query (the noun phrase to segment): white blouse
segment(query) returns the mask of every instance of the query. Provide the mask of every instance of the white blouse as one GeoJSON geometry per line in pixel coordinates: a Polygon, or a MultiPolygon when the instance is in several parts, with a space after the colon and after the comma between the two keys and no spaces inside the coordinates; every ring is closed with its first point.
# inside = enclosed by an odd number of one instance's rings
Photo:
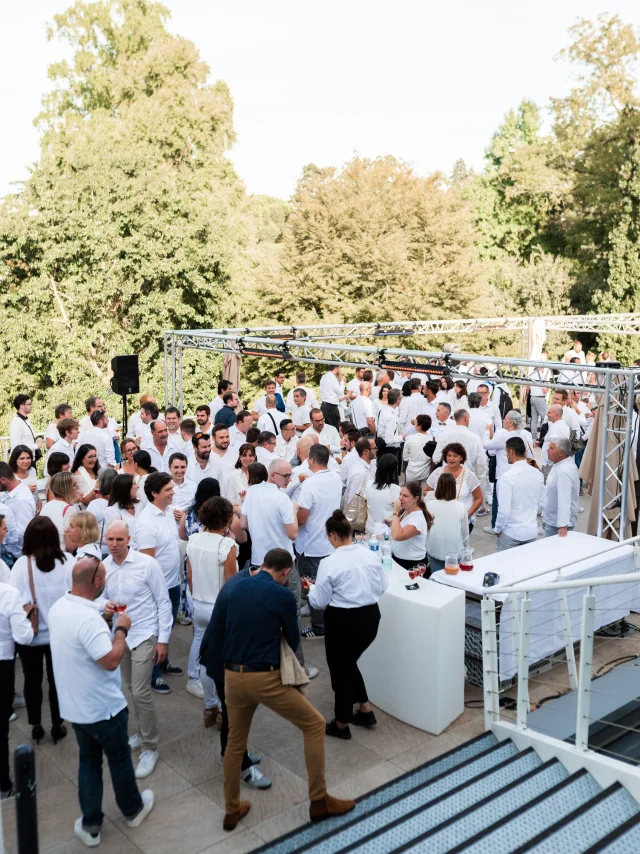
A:
{"type": "Polygon", "coordinates": [[[467,509],[461,501],[455,500],[447,501],[434,499],[427,502],[426,506],[429,513],[434,517],[434,521],[429,530],[427,544],[427,550],[428,554],[439,560],[444,560],[447,554],[454,553],[460,556],[462,549],[468,545],[469,535],[469,529],[467,509]]]}
{"type": "Polygon", "coordinates": [[[137,549],[136,540],[136,528],[137,518],[140,513],[140,504],[136,504],[134,513],[132,514],[127,510],[122,509],[115,504],[106,508],[104,515],[104,528],[105,536],[108,529],[111,524],[116,521],[123,521],[127,524],[131,539],[130,544],[130,548],[137,549]]]}
{"type": "Polygon", "coordinates": [[[223,537],[219,534],[204,531],[192,535],[187,546],[187,555],[191,567],[192,579],[192,594],[194,601],[210,604],[214,604],[221,587],[224,583],[224,564],[229,554],[230,550],[236,546],[235,541],[228,537],[223,537]]]}
{"type": "Polygon", "coordinates": [[[74,474],[78,481],[82,495],[83,496],[95,489],[97,482],[97,478],[92,477],[90,472],[85,469],[84,466],[80,466],[74,474]]]}
{"type": "Polygon", "coordinates": [[[327,557],[321,560],[318,569],[316,583],[310,588],[309,601],[313,608],[323,609],[330,605],[337,608],[352,609],[376,604],[388,586],[388,578],[382,567],[377,555],[357,544],[340,547],[327,557]]]}
{"type": "Polygon", "coordinates": [[[408,525],[417,528],[418,534],[406,540],[392,540],[392,550],[393,556],[406,560],[420,560],[426,557],[427,549],[427,539],[428,529],[426,520],[423,511],[419,509],[405,515],[399,519],[400,524],[403,528],[408,525]]]}
{"type": "MultiPolygon", "coordinates": [[[[463,467],[461,473],[456,480],[456,498],[465,505],[467,512],[474,502],[473,491],[480,486],[480,482],[473,472],[463,467]]],[[[438,480],[441,475],[444,471],[444,467],[440,467],[433,472],[427,480],[427,484],[435,492],[438,480]]],[[[426,500],[430,500],[428,494],[426,500]]]]}
{"type": "MultiPolygon", "coordinates": [[[[75,560],[72,555],[65,553],[62,561],[56,560],[53,570],[47,572],[41,571],[37,566],[34,558],[31,559],[34,587],[38,608],[38,632],[31,643],[33,646],[49,644],[48,614],[51,606],[71,588],[71,575],[75,560]]],[[[33,602],[29,581],[28,562],[28,557],[24,555],[16,561],[11,571],[9,583],[18,589],[21,605],[33,602]]]]}
{"type": "Polygon", "coordinates": [[[248,479],[246,475],[241,468],[233,469],[226,480],[226,498],[233,504],[242,504],[243,499],[240,495],[240,491],[246,493],[249,488],[248,479]]]}
{"type": "Polygon", "coordinates": [[[376,525],[382,522],[385,518],[390,519],[393,513],[393,505],[399,499],[400,491],[400,486],[397,484],[392,484],[381,489],[378,489],[373,481],[369,481],[365,488],[365,497],[367,501],[367,507],[368,513],[366,527],[366,533],[371,534],[376,532],[376,525]]]}

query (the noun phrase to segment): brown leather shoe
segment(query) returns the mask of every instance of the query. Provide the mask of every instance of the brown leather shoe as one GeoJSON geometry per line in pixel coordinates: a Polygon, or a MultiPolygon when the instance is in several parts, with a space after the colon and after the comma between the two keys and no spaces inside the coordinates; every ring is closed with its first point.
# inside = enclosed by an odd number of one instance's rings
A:
{"type": "Polygon", "coordinates": [[[234,830],[239,822],[249,811],[251,807],[250,802],[246,801],[239,801],[239,809],[233,814],[226,813],[223,820],[223,826],[224,830],[229,831],[234,830]]]}
{"type": "Polygon", "coordinates": [[[204,727],[209,728],[215,725],[218,715],[218,707],[214,707],[210,708],[205,708],[203,716],[204,727]]]}
{"type": "Polygon", "coordinates": [[[326,793],[324,798],[310,802],[310,821],[319,821],[329,817],[341,815],[353,810],[356,803],[352,800],[340,800],[326,793]]]}

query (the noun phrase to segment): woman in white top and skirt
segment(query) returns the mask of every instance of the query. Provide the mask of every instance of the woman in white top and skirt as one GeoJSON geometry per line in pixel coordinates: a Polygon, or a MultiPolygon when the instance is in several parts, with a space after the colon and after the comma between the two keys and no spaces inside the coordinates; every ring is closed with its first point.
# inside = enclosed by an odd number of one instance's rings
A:
{"type": "Polygon", "coordinates": [[[399,500],[394,506],[392,519],[390,521],[393,558],[399,565],[408,570],[412,569],[417,565],[427,563],[427,536],[432,519],[426,508],[422,498],[420,485],[414,481],[409,481],[401,488],[399,500]]]}
{"type": "Polygon", "coordinates": [[[218,593],[225,581],[237,571],[237,550],[235,540],[229,537],[229,529],[234,516],[233,505],[226,498],[216,497],[207,500],[201,507],[199,517],[204,530],[191,536],[187,548],[187,582],[193,598],[194,610],[194,636],[189,655],[187,689],[200,681],[204,694],[204,727],[212,726],[216,721],[219,703],[213,679],[207,675],[205,667],[199,664],[201,641],[210,619],[218,593]]]}
{"type": "Polygon", "coordinates": [[[326,725],[326,734],[343,739],[351,739],[349,723],[370,728],[376,726],[376,719],[369,702],[365,684],[358,667],[358,659],[376,638],[380,617],[378,602],[388,585],[388,580],[376,555],[358,544],[351,543],[352,529],[342,511],[336,509],[325,525],[328,540],[336,551],[320,561],[315,584],[305,583],[309,588],[309,602],[312,607],[325,610],[324,614],[326,655],[335,697],[334,704],[334,719],[326,725]],[[354,713],[356,703],[359,709],[354,713]]]}
{"type": "Polygon", "coordinates": [[[431,573],[444,569],[446,554],[452,554],[461,555],[462,549],[468,546],[469,536],[469,527],[467,511],[465,505],[456,498],[457,490],[456,481],[452,474],[444,473],[438,479],[435,491],[435,499],[427,501],[426,507],[433,520],[429,530],[427,544],[427,552],[431,573]]]}
{"type": "Polygon", "coordinates": [[[45,735],[41,722],[42,701],[43,663],[46,667],[49,703],[52,723],[51,733],[54,743],[66,736],[67,732],[60,714],[51,656],[48,621],[50,607],[70,589],[72,568],[75,562],[73,558],[61,550],[58,532],[52,520],[44,516],[35,516],[27,526],[24,536],[23,555],[14,565],[11,571],[9,583],[18,589],[20,601],[23,606],[37,603],[38,619],[38,632],[27,646],[16,645],[22,664],[24,676],[24,695],[29,723],[32,727],[32,739],[38,743],[45,735]],[[29,568],[33,579],[34,598],[31,587],[29,568]]]}

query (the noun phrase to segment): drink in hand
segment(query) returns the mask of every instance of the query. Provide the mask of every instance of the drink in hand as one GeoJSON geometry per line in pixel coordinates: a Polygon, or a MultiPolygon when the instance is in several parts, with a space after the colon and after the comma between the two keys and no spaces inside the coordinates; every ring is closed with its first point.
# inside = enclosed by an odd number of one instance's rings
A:
{"type": "Polygon", "coordinates": [[[115,602],[115,610],[116,612],[121,613],[125,611],[127,606],[126,607],[126,603],[121,602],[117,602],[116,604],[115,602]]]}

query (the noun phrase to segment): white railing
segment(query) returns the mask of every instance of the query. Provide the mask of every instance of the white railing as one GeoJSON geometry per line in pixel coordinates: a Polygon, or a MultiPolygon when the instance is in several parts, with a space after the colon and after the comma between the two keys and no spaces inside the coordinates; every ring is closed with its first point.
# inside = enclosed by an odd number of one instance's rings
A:
{"type": "Polygon", "coordinates": [[[640,769],[613,750],[589,748],[590,725],[594,724],[621,729],[621,736],[633,731],[640,739],[640,730],[612,721],[607,714],[602,718],[591,712],[594,694],[607,699],[596,704],[614,709],[633,704],[633,709],[640,709],[640,690],[618,689],[615,695],[606,691],[606,683],[594,682],[605,667],[615,668],[615,649],[621,659],[640,657],[640,645],[632,640],[635,634],[602,640],[607,646],[604,657],[613,659],[594,673],[594,664],[599,665],[596,635],[598,628],[619,620],[621,611],[640,610],[640,535],[604,551],[604,555],[626,547],[624,560],[631,572],[565,579],[562,572],[571,564],[544,569],[518,581],[487,588],[481,606],[485,727],[501,738],[512,738],[520,749],[532,745],[545,760],[555,756],[571,771],[586,767],[603,786],[619,780],[640,802],[640,769]],[[542,688],[549,694],[551,685],[558,696],[558,670],[566,666],[569,690],[575,693],[575,710],[567,711],[568,703],[549,711],[556,717],[553,732],[529,725],[528,717],[542,688]],[[501,698],[507,696],[501,674],[500,625],[496,615],[499,600],[513,622],[509,626],[515,637],[509,653],[517,664],[517,682],[515,702],[505,716],[501,709],[501,698]],[[556,666],[552,681],[537,669],[541,642],[565,651],[565,663],[556,666]]]}

